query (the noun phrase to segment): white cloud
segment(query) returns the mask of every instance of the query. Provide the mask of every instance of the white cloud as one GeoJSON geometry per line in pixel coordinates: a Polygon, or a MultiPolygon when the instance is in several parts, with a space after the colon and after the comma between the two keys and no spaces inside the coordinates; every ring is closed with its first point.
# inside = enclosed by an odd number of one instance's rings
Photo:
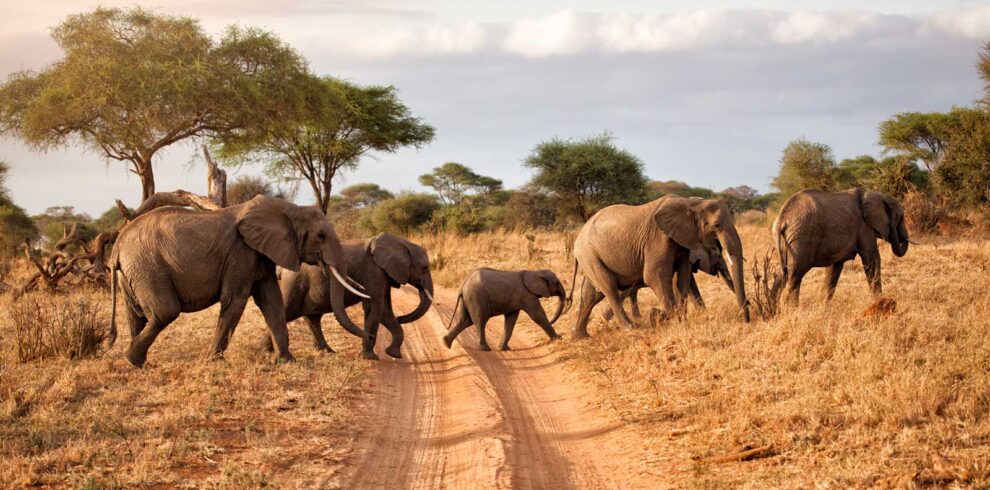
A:
{"type": "Polygon", "coordinates": [[[366,30],[337,33],[345,38],[336,53],[344,55],[374,56],[468,54],[494,52],[533,58],[600,53],[637,53],[691,51],[713,47],[746,48],[780,45],[828,44],[916,38],[944,34],[965,39],[981,39],[990,37],[990,6],[964,9],[944,10],[921,16],[912,16],[855,10],[831,11],[744,9],[701,9],[670,13],[584,13],[571,10],[563,10],[545,16],[522,19],[505,24],[459,23],[438,23],[406,25],[370,33],[366,30]]]}
{"type": "Polygon", "coordinates": [[[940,32],[964,39],[985,40],[990,37],[990,7],[983,7],[946,10],[934,13],[922,27],[921,31],[925,33],[940,32]]]}

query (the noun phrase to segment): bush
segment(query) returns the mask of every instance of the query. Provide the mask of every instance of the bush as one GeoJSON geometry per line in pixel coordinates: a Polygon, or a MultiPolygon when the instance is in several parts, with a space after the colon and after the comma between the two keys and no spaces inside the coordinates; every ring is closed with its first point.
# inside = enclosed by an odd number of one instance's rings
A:
{"type": "Polygon", "coordinates": [[[59,357],[67,359],[78,359],[96,356],[108,332],[109,318],[109,305],[87,294],[77,294],[66,296],[57,296],[41,293],[34,293],[10,300],[4,321],[8,323],[8,330],[14,332],[17,360],[22,363],[41,359],[59,357]]]}
{"type": "Polygon", "coordinates": [[[439,209],[440,205],[436,196],[422,193],[404,193],[393,199],[387,200],[375,206],[367,218],[363,223],[372,233],[387,232],[406,234],[423,226],[431,220],[434,212],[439,209]]]}
{"type": "Polygon", "coordinates": [[[905,217],[905,223],[910,233],[931,233],[936,231],[939,223],[944,216],[945,212],[944,207],[928,197],[923,193],[917,190],[912,189],[906,193],[902,199],[902,205],[904,209],[905,217]]]}

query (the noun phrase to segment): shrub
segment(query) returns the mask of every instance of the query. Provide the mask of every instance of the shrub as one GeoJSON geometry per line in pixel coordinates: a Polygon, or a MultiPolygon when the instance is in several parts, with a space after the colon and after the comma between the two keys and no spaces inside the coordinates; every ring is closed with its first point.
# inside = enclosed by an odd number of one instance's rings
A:
{"type": "Polygon", "coordinates": [[[748,300],[755,314],[765,321],[769,321],[779,313],[780,300],[784,287],[783,277],[774,260],[772,249],[768,249],[762,258],[754,256],[752,268],[752,273],[754,280],[754,286],[748,300]]]}
{"type": "Polygon", "coordinates": [[[9,331],[14,332],[17,358],[18,362],[28,362],[41,359],[57,357],[68,359],[78,359],[96,356],[106,336],[109,322],[109,308],[105,301],[95,300],[93,296],[84,294],[74,294],[66,296],[56,296],[35,292],[10,301],[4,321],[8,323],[9,331]]]}
{"type": "Polygon", "coordinates": [[[387,200],[375,206],[365,223],[373,233],[384,232],[390,232],[406,234],[419,228],[430,221],[434,213],[440,206],[436,197],[430,194],[416,193],[404,193],[393,199],[387,200]]]}
{"type": "Polygon", "coordinates": [[[939,223],[944,216],[945,211],[943,206],[928,197],[922,192],[915,190],[910,190],[904,196],[902,202],[905,215],[905,223],[911,233],[933,233],[937,228],[939,223]]]}

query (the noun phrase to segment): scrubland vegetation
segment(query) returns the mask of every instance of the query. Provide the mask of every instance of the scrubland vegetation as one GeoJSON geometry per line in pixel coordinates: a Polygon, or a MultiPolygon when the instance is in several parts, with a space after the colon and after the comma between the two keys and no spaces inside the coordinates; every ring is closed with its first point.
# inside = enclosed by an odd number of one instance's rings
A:
{"type": "MultiPolygon", "coordinates": [[[[698,274],[699,285],[708,307],[668,321],[650,323],[650,308],[657,304],[652,292],[639,293],[647,324],[634,331],[622,331],[598,317],[604,306],[598,306],[590,326],[591,340],[554,343],[571,366],[601,386],[603,407],[644,431],[658,453],[677,469],[671,476],[676,486],[722,488],[727,486],[766,487],[935,486],[984,486],[990,484],[990,305],[990,248],[985,237],[957,238],[927,236],[903,258],[894,258],[889,249],[883,251],[884,297],[896,303],[891,311],[867,312],[874,305],[860,264],[847,266],[833,302],[827,305],[818,290],[824,279],[820,270],[809,274],[800,308],[784,308],[774,320],[744,323],[738,319],[733,295],[718,278],[698,274]],[[709,462],[746,448],[767,448],[760,458],[744,462],[709,462]]],[[[466,272],[481,265],[508,269],[548,267],[569,282],[572,266],[566,250],[571,238],[567,232],[477,234],[466,237],[426,235],[419,240],[433,253],[436,283],[455,288],[466,272]]],[[[746,250],[748,291],[755,290],[750,265],[771,246],[767,223],[738,225],[746,250]]],[[[556,324],[564,335],[574,323],[575,307],[556,324]]],[[[538,328],[528,322],[519,328],[538,328]]]]}

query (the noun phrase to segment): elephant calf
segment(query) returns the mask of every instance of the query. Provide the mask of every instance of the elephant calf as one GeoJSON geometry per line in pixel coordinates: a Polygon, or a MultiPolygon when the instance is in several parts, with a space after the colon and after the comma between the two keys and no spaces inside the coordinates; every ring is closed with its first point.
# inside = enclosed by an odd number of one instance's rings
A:
{"type": "Polygon", "coordinates": [[[479,326],[480,350],[487,351],[491,350],[486,340],[485,327],[490,317],[504,315],[504,334],[500,349],[509,350],[509,342],[520,310],[525,311],[546,333],[552,339],[560,338],[552,326],[561,315],[565,303],[566,291],[556,275],[550,270],[528,271],[504,271],[487,268],[481,268],[472,272],[462,284],[444,342],[449,348],[460,333],[473,324],[479,326]],[[540,304],[540,298],[557,296],[560,301],[552,320],[548,320],[540,304]]]}
{"type": "Polygon", "coordinates": [[[880,238],[890,243],[894,255],[900,257],[906,254],[910,240],[904,222],[904,212],[900,203],[891,196],[856,188],[845,191],[829,193],[810,189],[802,190],[787,199],[773,225],[773,236],[776,243],[787,290],[787,301],[795,306],[799,303],[800,286],[804,275],[813,267],[828,267],[825,289],[828,301],[832,298],[845,262],[860,256],[873,296],[879,296],[882,291],[880,271],[880,255],[876,240],[880,238]]]}

